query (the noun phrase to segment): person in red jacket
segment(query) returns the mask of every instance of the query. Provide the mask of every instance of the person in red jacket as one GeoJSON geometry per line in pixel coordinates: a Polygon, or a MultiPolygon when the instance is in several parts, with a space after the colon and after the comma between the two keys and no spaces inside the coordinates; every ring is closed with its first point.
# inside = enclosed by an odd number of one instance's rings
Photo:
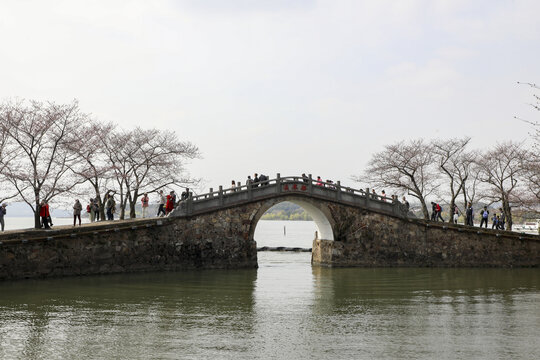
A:
{"type": "Polygon", "coordinates": [[[42,227],[44,227],[46,229],[50,229],[49,222],[49,218],[50,216],[48,204],[44,201],[42,201],[40,205],[40,209],[39,214],[42,220],[42,227]]]}
{"type": "Polygon", "coordinates": [[[166,216],[167,215],[173,210],[174,206],[174,193],[172,190],[168,196],[167,194],[166,201],[166,206],[165,208],[166,212],[166,216]]]}

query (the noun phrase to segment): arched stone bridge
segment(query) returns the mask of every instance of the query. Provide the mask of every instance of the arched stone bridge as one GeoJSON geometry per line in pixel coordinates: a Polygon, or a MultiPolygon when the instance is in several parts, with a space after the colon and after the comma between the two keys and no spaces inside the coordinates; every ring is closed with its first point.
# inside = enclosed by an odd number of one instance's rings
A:
{"type": "Polygon", "coordinates": [[[269,208],[283,201],[292,202],[304,208],[314,220],[319,231],[313,243],[312,260],[314,264],[332,266],[537,266],[540,262],[540,242],[538,236],[526,236],[513,233],[488,230],[444,223],[433,223],[417,219],[399,202],[370,193],[369,189],[359,190],[341,186],[339,180],[336,184],[318,183],[310,177],[281,177],[279,173],[276,178],[257,184],[240,186],[234,189],[220,189],[205,194],[192,197],[180,203],[171,216],[187,219],[201,232],[210,231],[204,235],[210,238],[229,238],[247,242],[255,250],[253,235],[258,221],[269,208]]]}
{"type": "Polygon", "coordinates": [[[209,193],[196,196],[190,196],[186,201],[180,202],[178,207],[169,216],[178,217],[191,217],[232,208],[245,214],[251,225],[248,234],[252,236],[256,225],[261,216],[274,205],[284,201],[292,202],[302,207],[313,219],[319,230],[319,239],[326,240],[340,239],[341,235],[332,214],[329,204],[334,203],[384,214],[391,216],[404,218],[408,216],[406,208],[399,201],[391,202],[391,199],[374,194],[369,194],[369,188],[365,191],[342,186],[339,181],[335,184],[322,182],[318,183],[309,176],[304,178],[300,177],[288,177],[282,178],[279,173],[276,178],[255,184],[239,186],[233,189],[224,189],[220,187],[218,191],[211,189],[209,193]]]}
{"type": "Polygon", "coordinates": [[[0,234],[0,280],[40,277],[183,269],[257,267],[257,247],[253,235],[259,219],[271,207],[279,202],[290,201],[303,207],[314,219],[319,230],[317,238],[313,240],[312,263],[325,266],[520,267],[538,267],[540,263],[540,236],[427,221],[409,217],[402,205],[369,193],[369,190],[356,190],[336,184],[318,184],[310,178],[278,177],[257,186],[242,186],[233,190],[220,188],[207,194],[195,196],[179,203],[176,209],[166,218],[141,219],[88,224],[81,227],[56,227],[52,230],[26,230],[0,234]]]}

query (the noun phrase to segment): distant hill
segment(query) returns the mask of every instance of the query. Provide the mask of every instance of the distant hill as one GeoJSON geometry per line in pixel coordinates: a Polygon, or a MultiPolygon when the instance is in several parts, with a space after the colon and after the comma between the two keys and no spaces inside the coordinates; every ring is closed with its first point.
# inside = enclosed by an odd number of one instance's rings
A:
{"type": "Polygon", "coordinates": [[[304,220],[308,221],[312,220],[308,213],[301,207],[293,203],[289,202],[282,202],[269,209],[260,219],[267,220],[304,220]]]}

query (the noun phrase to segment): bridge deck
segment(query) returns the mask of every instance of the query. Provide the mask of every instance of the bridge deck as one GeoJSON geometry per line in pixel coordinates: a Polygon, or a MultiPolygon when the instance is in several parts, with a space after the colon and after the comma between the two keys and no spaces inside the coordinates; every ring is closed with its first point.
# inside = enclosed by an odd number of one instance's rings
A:
{"type": "Polygon", "coordinates": [[[219,191],[211,191],[205,194],[190,197],[186,200],[180,202],[178,207],[172,212],[170,216],[190,216],[261,200],[292,195],[319,199],[357,207],[405,218],[412,215],[407,213],[405,206],[398,201],[392,201],[392,199],[375,194],[370,194],[368,189],[364,190],[341,186],[340,182],[334,183],[317,182],[310,177],[282,177],[278,174],[277,178],[254,184],[248,184],[232,189],[224,189],[220,186],[219,191]]]}

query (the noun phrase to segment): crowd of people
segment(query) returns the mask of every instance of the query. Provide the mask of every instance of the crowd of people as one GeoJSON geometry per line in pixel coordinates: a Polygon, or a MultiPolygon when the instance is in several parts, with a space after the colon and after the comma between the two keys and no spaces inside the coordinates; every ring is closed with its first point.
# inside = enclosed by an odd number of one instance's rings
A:
{"type": "MultiPolygon", "coordinates": [[[[91,223],[102,220],[113,221],[118,208],[113,194],[108,192],[102,201],[98,198],[91,198],[85,207],[91,223]]],[[[158,204],[157,217],[167,216],[173,211],[177,204],[176,194],[173,189],[166,196],[163,190],[158,190],[158,204]]],[[[492,222],[491,229],[505,229],[505,215],[501,208],[498,216],[495,212],[490,219],[488,207],[484,206],[480,213],[480,227],[488,228],[488,220],[492,222]]],[[[381,191],[380,195],[376,193],[375,189],[371,190],[370,196],[375,199],[402,204],[408,212],[411,206],[404,195],[400,203],[397,195],[387,196],[385,190],[381,191]]],[[[38,210],[42,228],[49,229],[53,225],[48,202],[42,201],[38,210]]],[[[247,176],[246,185],[253,188],[260,186],[266,186],[270,183],[267,175],[255,173],[253,177],[247,176]]],[[[83,207],[78,198],[73,205],[73,226],[81,225],[81,215],[83,207]]],[[[445,222],[442,216],[443,208],[439,203],[431,202],[432,209],[430,220],[445,222]]],[[[147,218],[150,201],[149,193],[144,193],[141,198],[142,218],[147,218]]],[[[465,225],[474,226],[474,213],[472,204],[468,203],[465,214],[465,225]]],[[[314,185],[336,189],[332,180],[323,181],[318,175],[314,185]]],[[[0,208],[0,224],[3,232],[5,225],[4,218],[7,212],[5,202],[0,208]]],[[[460,213],[459,207],[455,206],[451,211],[451,221],[457,224],[460,213]]],[[[187,187],[181,194],[180,201],[187,200],[192,194],[187,187]]],[[[232,180],[229,192],[235,192],[238,188],[236,181],[232,180]]],[[[310,179],[304,172],[301,176],[303,182],[308,183],[310,179]]]]}
{"type": "MultiPolygon", "coordinates": [[[[107,193],[104,197],[102,203],[99,198],[90,198],[86,206],[86,212],[91,223],[102,220],[114,221],[117,210],[117,204],[113,194],[107,193]]],[[[158,209],[156,217],[168,216],[174,209],[177,205],[177,200],[176,193],[172,190],[166,197],[163,190],[159,190],[157,199],[158,209]]],[[[37,210],[40,220],[40,227],[43,229],[50,229],[53,225],[49,203],[44,200],[40,202],[37,210]]],[[[73,226],[82,225],[82,218],[83,206],[79,199],[76,199],[72,207],[73,211],[73,226]]],[[[149,216],[148,212],[150,201],[149,193],[144,193],[141,198],[142,218],[146,218],[149,216]]],[[[5,203],[0,206],[0,227],[2,232],[5,228],[5,217],[7,213],[7,204],[5,203]]],[[[181,194],[181,201],[188,199],[191,193],[187,187],[181,194]]]]}
{"type": "MultiPolygon", "coordinates": [[[[502,207],[498,216],[495,212],[491,218],[492,222],[491,228],[503,230],[505,229],[505,222],[506,218],[502,207]]],[[[442,207],[439,203],[431,202],[432,210],[430,220],[434,221],[438,221],[439,219],[444,222],[442,215],[442,207]]],[[[471,202],[469,202],[466,208],[464,225],[474,226],[474,210],[471,202]]],[[[480,227],[488,228],[489,216],[489,211],[487,206],[485,206],[480,211],[479,215],[480,221],[480,227]]],[[[458,224],[458,220],[460,216],[460,211],[457,205],[455,205],[451,212],[451,221],[456,224],[458,224]]]]}

